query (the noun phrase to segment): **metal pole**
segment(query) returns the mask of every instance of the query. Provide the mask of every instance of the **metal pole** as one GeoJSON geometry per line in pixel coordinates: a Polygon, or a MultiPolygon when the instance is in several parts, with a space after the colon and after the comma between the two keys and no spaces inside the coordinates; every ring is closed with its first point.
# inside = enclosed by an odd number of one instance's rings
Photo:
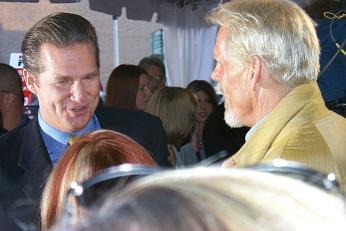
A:
{"type": "Polygon", "coordinates": [[[113,55],[114,59],[114,67],[115,67],[119,65],[119,39],[118,26],[118,22],[117,17],[113,16],[113,43],[114,51],[113,55]]]}

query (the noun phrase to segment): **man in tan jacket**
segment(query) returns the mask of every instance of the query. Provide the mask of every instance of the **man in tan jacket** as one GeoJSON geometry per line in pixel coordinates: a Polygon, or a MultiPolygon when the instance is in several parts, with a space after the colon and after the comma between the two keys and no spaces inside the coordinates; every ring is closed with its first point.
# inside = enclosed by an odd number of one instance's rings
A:
{"type": "Polygon", "coordinates": [[[301,162],[322,172],[335,172],[342,186],[346,186],[346,122],[344,118],[328,110],[325,106],[316,82],[319,71],[319,60],[320,48],[313,22],[306,13],[293,2],[286,0],[234,0],[230,3],[221,4],[209,14],[209,20],[220,26],[214,50],[215,59],[217,63],[211,77],[218,82],[225,99],[225,120],[230,127],[252,126],[246,137],[246,142],[236,154],[224,162],[224,166],[234,166],[238,167],[255,164],[279,158],[301,162]]]}

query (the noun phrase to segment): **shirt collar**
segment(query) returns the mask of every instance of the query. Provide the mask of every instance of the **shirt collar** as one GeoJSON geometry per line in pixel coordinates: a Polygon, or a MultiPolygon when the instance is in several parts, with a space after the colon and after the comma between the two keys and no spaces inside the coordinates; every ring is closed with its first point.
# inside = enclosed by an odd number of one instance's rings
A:
{"type": "Polygon", "coordinates": [[[40,114],[40,112],[38,112],[38,119],[39,125],[43,132],[45,133],[51,137],[55,140],[61,143],[66,145],[69,137],[72,135],[77,136],[81,136],[92,131],[100,129],[100,124],[95,114],[93,115],[92,119],[88,122],[86,126],[80,130],[75,132],[68,132],[70,133],[63,132],[53,127],[43,120],[43,119],[40,114]]]}
{"type": "Polygon", "coordinates": [[[259,126],[260,126],[267,116],[264,116],[264,117],[255,123],[246,134],[245,137],[245,138],[246,143],[255,132],[259,126]]]}

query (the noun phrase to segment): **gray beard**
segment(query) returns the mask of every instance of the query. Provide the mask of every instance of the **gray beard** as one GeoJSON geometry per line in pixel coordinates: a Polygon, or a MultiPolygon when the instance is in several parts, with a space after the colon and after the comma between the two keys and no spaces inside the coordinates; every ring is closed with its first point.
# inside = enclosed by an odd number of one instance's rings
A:
{"type": "Polygon", "coordinates": [[[225,111],[224,116],[224,117],[226,124],[232,128],[237,128],[242,127],[244,126],[235,115],[235,114],[231,109],[230,111],[229,109],[225,111]]]}

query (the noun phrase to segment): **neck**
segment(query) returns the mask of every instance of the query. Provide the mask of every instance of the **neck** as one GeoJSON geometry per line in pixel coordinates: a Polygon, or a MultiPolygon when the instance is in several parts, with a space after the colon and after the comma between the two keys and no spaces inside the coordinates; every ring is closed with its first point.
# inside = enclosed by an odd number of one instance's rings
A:
{"type": "Polygon", "coordinates": [[[196,127],[194,131],[191,136],[191,142],[194,148],[195,153],[196,152],[199,152],[201,147],[202,138],[203,134],[203,130],[205,123],[203,122],[196,122],[196,127]]]}
{"type": "Polygon", "coordinates": [[[285,87],[278,85],[275,87],[267,89],[260,89],[257,100],[254,106],[253,120],[251,124],[252,127],[255,123],[263,118],[271,112],[289,92],[289,90],[285,87]]]}
{"type": "Polygon", "coordinates": [[[203,130],[205,123],[205,122],[196,121],[195,126],[196,124],[196,129],[202,129],[203,130]]]}

